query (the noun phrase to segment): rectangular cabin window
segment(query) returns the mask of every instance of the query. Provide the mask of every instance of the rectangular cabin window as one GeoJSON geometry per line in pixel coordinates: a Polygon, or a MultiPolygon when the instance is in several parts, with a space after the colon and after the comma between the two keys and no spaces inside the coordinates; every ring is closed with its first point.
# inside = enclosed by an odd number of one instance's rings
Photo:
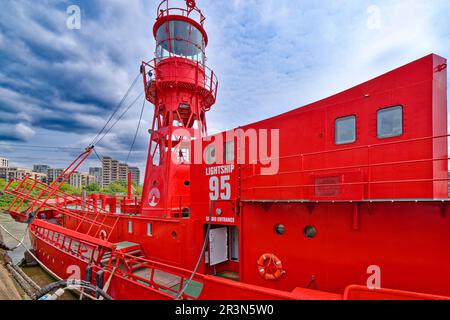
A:
{"type": "Polygon", "coordinates": [[[335,120],[335,143],[338,145],[347,144],[352,143],[356,141],[356,116],[346,116],[348,117],[339,118],[335,120]]]}
{"type": "Polygon", "coordinates": [[[377,135],[379,139],[388,138],[399,136],[403,134],[403,106],[395,106],[388,108],[382,109],[377,112],[377,135]]]}
{"type": "Polygon", "coordinates": [[[128,221],[128,233],[131,234],[133,233],[133,223],[132,221],[128,221]]]}
{"type": "Polygon", "coordinates": [[[234,152],[234,140],[233,140],[226,142],[224,145],[224,157],[225,163],[229,163],[234,161],[235,157],[234,152]]]}
{"type": "Polygon", "coordinates": [[[147,236],[152,236],[152,223],[147,223],[147,236]]]}

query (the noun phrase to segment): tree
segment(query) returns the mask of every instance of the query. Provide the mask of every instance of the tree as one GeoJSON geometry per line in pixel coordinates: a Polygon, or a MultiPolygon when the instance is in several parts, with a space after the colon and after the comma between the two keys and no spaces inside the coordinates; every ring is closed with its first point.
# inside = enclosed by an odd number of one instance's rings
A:
{"type": "Polygon", "coordinates": [[[123,180],[119,180],[111,183],[104,189],[105,192],[112,195],[117,194],[126,194],[128,189],[127,186],[127,181],[123,180]]]}
{"type": "MultiPolygon", "coordinates": [[[[13,200],[14,198],[8,195],[0,193],[0,210],[6,209],[10,204],[13,200]]],[[[7,183],[4,179],[0,179],[0,191],[2,191],[5,187],[7,183]]],[[[16,185],[18,184],[16,183],[15,183],[16,185]]]]}
{"type": "Polygon", "coordinates": [[[85,188],[88,193],[98,193],[102,191],[102,189],[100,185],[96,183],[92,183],[88,185],[87,184],[86,188],[85,188]]]}
{"type": "Polygon", "coordinates": [[[143,195],[142,194],[143,187],[142,186],[135,183],[131,184],[133,185],[133,189],[135,194],[139,195],[143,195]]]}
{"type": "Polygon", "coordinates": [[[72,186],[71,185],[67,183],[63,183],[59,188],[59,190],[63,192],[71,195],[78,194],[82,191],[81,190],[72,186]]]}

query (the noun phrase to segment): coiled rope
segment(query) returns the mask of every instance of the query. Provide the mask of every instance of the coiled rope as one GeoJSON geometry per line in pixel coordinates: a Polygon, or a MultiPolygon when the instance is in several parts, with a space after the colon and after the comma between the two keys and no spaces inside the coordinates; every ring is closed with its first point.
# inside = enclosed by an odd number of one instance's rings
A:
{"type": "MultiPolygon", "coordinates": [[[[79,280],[75,280],[63,280],[55,282],[37,291],[32,297],[35,300],[44,300],[46,295],[50,294],[51,292],[62,288],[64,292],[67,289],[86,289],[97,293],[98,295],[107,300],[112,300],[112,297],[103,290],[97,287],[86,281],[79,280]]],[[[60,296],[63,292],[57,294],[60,296]]]]}
{"type": "MultiPolygon", "coordinates": [[[[8,235],[18,242],[18,246],[23,246],[23,247],[36,261],[40,266],[52,276],[60,281],[68,281],[70,280],[65,280],[60,277],[49,268],[41,261],[40,261],[34,253],[24,244],[23,239],[21,240],[16,237],[2,225],[0,223],[0,228],[5,231],[8,235]]],[[[91,295],[85,293],[83,294],[87,296],[91,299],[94,300],[98,300],[97,298],[91,295]]],[[[70,290],[74,289],[74,287],[70,287],[70,284],[67,288],[70,290]]],[[[77,287],[81,287],[83,286],[79,286],[77,287]]],[[[81,280],[76,280],[79,281],[81,280]]]]}

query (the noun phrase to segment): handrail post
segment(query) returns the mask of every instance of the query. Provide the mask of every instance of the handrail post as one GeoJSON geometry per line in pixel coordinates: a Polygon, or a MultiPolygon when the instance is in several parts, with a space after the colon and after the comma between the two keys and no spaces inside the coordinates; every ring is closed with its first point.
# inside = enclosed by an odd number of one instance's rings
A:
{"type": "Polygon", "coordinates": [[[368,200],[371,200],[371,178],[372,180],[371,173],[371,147],[369,144],[367,147],[367,157],[368,175],[368,200]]]}

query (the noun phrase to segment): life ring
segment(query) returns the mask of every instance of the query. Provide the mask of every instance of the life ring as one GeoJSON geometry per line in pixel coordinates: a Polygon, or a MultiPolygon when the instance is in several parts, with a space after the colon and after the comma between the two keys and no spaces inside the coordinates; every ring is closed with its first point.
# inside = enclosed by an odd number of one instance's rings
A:
{"type": "Polygon", "coordinates": [[[260,256],[257,262],[257,265],[260,276],[266,280],[276,280],[282,277],[285,272],[283,268],[281,260],[275,255],[270,253],[267,253],[260,256]]]}
{"type": "Polygon", "coordinates": [[[105,230],[101,230],[99,234],[99,238],[102,240],[106,240],[107,238],[107,232],[105,230]]]}
{"type": "Polygon", "coordinates": [[[196,3],[195,0],[186,0],[186,2],[187,6],[191,9],[194,9],[196,7],[196,3]]]}

